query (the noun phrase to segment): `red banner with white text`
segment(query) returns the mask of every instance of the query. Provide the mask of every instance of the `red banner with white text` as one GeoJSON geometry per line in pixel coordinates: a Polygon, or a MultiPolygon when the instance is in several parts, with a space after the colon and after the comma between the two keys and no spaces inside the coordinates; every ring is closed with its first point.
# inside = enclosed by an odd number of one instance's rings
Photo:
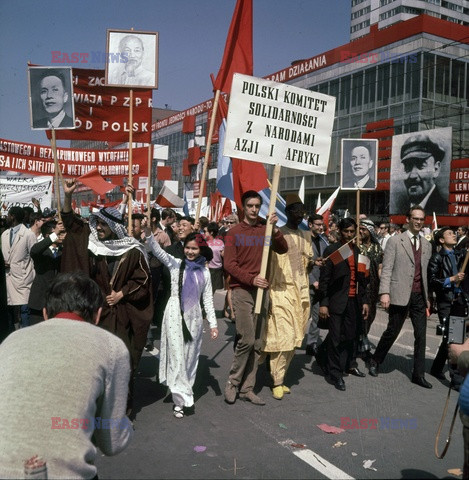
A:
{"type": "MultiPolygon", "coordinates": [[[[94,168],[98,168],[100,174],[104,177],[121,177],[128,176],[128,150],[89,150],[65,148],[57,148],[57,158],[63,175],[67,177],[77,177],[83,175],[94,168]]],[[[0,170],[20,172],[31,175],[54,175],[55,171],[53,153],[51,147],[8,140],[0,138],[0,170]]],[[[132,149],[132,168],[134,176],[148,176],[148,147],[132,149]]]]}

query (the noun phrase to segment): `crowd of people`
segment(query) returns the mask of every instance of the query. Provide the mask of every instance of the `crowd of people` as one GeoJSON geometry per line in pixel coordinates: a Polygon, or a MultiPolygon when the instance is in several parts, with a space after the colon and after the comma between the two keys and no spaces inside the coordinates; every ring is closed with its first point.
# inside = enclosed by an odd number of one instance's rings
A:
{"type": "MultiPolygon", "coordinates": [[[[224,318],[236,326],[233,360],[225,378],[224,400],[232,406],[238,398],[259,406],[265,405],[256,388],[257,365],[268,362],[273,399],[280,400],[292,390],[284,381],[296,350],[305,348],[305,354],[314,357],[326,380],[339,391],[346,390],[346,376],[366,377],[356,359],[362,357],[371,377],[376,377],[407,317],[411,320],[415,337],[412,382],[424,388],[433,388],[424,375],[427,319],[431,312],[436,312],[443,329],[454,299],[467,297],[469,286],[463,267],[468,245],[468,229],[444,227],[433,231],[425,228],[427,216],[418,204],[407,212],[407,224],[400,226],[385,222],[375,223],[362,213],[358,224],[353,217],[338,218],[333,214],[326,225],[323,216],[308,212],[298,194],[286,196],[286,225],[278,227],[276,214],[265,220],[259,217],[262,199],[256,191],[244,192],[241,211],[218,222],[178,215],[174,210],[152,208],[148,215],[133,213],[131,229],[127,229],[126,200],[120,206],[95,209],[87,220],[72,210],[72,198],[77,185],[73,179],[64,183],[64,201],[60,212],[10,208],[1,237],[2,271],[0,276],[2,301],[8,316],[2,319],[0,357],[20,340],[30,341],[27,331],[46,335],[43,318],[55,318],[56,328],[67,320],[88,319],[120,339],[111,356],[125,349],[128,368],[119,379],[120,385],[106,401],[114,401],[119,392],[119,417],[123,401],[129,416],[134,404],[134,376],[144,349],[153,351],[155,339],[160,339],[158,381],[169,388],[173,401],[173,416],[179,419],[194,412],[193,388],[206,322],[213,341],[219,336],[213,300],[216,291],[225,292],[224,318]],[[71,289],[91,280],[99,293],[99,304],[85,308],[64,295],[59,307],[52,305],[50,290],[71,281],[71,289]],[[380,304],[389,314],[388,325],[373,353],[367,336],[380,304]],[[265,276],[261,274],[262,253],[266,244],[272,246],[265,276]],[[259,313],[256,302],[259,289],[264,292],[259,313]],[[328,331],[322,341],[320,329],[328,331]]],[[[443,340],[429,374],[444,380],[448,353],[447,342],[443,340]]],[[[452,384],[457,390],[463,381],[455,361],[449,367],[452,384]]],[[[0,373],[19,367],[7,363],[0,365],[0,373]]],[[[134,193],[131,186],[126,187],[127,199],[134,193]]],[[[83,329],[83,341],[93,332],[83,329]]],[[[128,441],[121,436],[115,441],[120,445],[128,441]]],[[[111,344],[105,335],[100,341],[111,344]]]]}

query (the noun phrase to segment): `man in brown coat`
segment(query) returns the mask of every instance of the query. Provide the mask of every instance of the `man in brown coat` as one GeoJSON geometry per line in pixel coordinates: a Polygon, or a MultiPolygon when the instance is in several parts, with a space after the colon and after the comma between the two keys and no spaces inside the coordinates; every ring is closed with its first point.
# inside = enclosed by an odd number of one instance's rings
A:
{"type": "MultiPolygon", "coordinates": [[[[76,187],[75,180],[67,180],[64,186],[64,201],[62,217],[67,233],[63,246],[61,272],[81,270],[88,274],[100,287],[105,297],[100,323],[101,327],[115,334],[123,340],[130,352],[132,371],[136,371],[146,342],[147,334],[153,314],[153,307],[150,271],[144,247],[135,239],[127,234],[121,215],[115,208],[103,208],[90,216],[88,224],[72,212],[72,195],[76,187]]],[[[132,407],[133,382],[131,378],[129,389],[128,409],[132,407]]]]}

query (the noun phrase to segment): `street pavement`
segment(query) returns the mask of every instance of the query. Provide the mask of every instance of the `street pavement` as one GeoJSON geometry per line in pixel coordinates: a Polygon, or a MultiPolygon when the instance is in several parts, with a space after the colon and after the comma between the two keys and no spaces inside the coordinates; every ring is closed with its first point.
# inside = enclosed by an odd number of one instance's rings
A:
{"type": "MultiPolygon", "coordinates": [[[[225,404],[223,393],[233,355],[234,323],[219,317],[219,339],[211,341],[207,324],[195,386],[195,414],[181,419],[173,418],[171,395],[157,380],[159,341],[152,353],[144,353],[136,382],[136,407],[134,413],[135,436],[127,449],[116,457],[100,456],[97,464],[99,478],[166,479],[243,479],[378,478],[458,478],[447,471],[463,467],[462,425],[457,417],[449,451],[442,461],[434,455],[434,441],[447,396],[449,382],[442,382],[427,374],[426,378],[434,385],[429,391],[410,382],[413,353],[413,334],[411,322],[407,320],[401,333],[382,366],[378,377],[345,377],[346,391],[340,392],[326,382],[316,362],[301,349],[297,351],[284,382],[292,391],[280,401],[271,397],[270,378],[265,363],[259,367],[256,390],[266,402],[266,406],[256,406],[238,399],[234,405],[225,404]],[[319,428],[320,424],[337,427],[354,426],[338,434],[326,433],[319,428]],[[369,419],[361,425],[375,428],[358,428],[361,419],[369,419]]],[[[426,367],[428,373],[441,338],[435,335],[437,319],[434,314],[428,321],[426,367]]],[[[387,314],[380,308],[371,329],[369,337],[375,347],[387,323],[387,314]]],[[[439,443],[439,452],[443,448],[458,395],[452,390],[446,422],[439,443]]],[[[224,296],[222,290],[215,293],[215,306],[222,315],[224,296]]],[[[360,369],[366,372],[363,362],[359,360],[360,369]]]]}

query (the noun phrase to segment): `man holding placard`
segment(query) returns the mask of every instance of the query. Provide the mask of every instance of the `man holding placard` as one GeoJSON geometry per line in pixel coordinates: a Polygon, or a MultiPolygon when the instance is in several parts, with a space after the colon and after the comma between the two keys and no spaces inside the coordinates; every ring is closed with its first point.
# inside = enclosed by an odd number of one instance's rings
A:
{"type": "MultiPolygon", "coordinates": [[[[230,404],[235,403],[239,389],[239,397],[256,405],[263,405],[266,403],[254,393],[254,389],[259,358],[262,321],[260,317],[254,313],[257,288],[267,289],[270,283],[259,275],[263,248],[265,242],[271,242],[270,238],[265,237],[266,227],[259,221],[258,217],[263,198],[256,192],[251,190],[244,193],[242,197],[244,220],[231,229],[225,238],[224,268],[231,275],[230,282],[234,311],[236,318],[236,331],[239,339],[235,347],[234,358],[225,390],[225,401],[230,404]]],[[[274,214],[269,220],[274,226],[272,248],[278,255],[288,252],[288,245],[279,229],[274,227],[278,217],[274,214]]]]}

